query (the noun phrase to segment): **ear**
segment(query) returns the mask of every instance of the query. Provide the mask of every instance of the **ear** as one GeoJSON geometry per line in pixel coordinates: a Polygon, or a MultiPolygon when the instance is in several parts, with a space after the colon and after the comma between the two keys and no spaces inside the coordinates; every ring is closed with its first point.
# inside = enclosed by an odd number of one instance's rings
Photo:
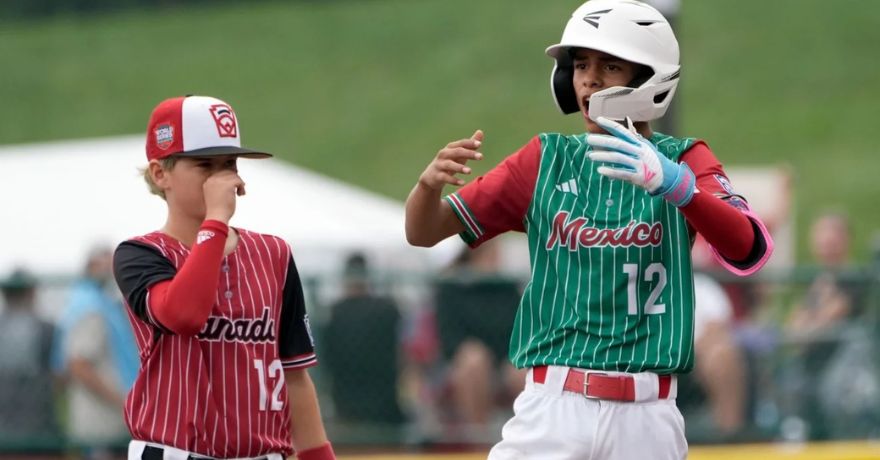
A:
{"type": "Polygon", "coordinates": [[[170,188],[170,182],[169,171],[165,170],[158,160],[151,160],[148,166],[148,172],[154,184],[159,188],[163,190],[170,188]]]}

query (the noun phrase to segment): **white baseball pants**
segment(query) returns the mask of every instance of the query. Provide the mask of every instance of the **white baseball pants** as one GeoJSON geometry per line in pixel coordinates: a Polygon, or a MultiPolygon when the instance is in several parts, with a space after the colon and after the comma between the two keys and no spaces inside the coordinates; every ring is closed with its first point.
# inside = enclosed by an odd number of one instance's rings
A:
{"type": "Polygon", "coordinates": [[[535,383],[529,370],[525,389],[514,402],[514,416],[503,427],[501,441],[490,450],[488,460],[675,460],[686,459],[688,450],[683,418],[675,403],[676,385],[672,385],[669,399],[657,399],[656,377],[652,374],[632,374],[636,379],[636,402],[624,402],[589,399],[579,394],[563,390],[563,385],[568,371],[567,367],[549,366],[544,384],[535,383]]]}

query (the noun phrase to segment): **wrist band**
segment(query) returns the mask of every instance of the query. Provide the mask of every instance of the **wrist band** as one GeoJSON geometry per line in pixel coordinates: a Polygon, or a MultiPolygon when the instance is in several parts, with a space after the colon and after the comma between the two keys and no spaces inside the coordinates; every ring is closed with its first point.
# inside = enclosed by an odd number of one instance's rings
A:
{"type": "Polygon", "coordinates": [[[229,230],[229,226],[221,221],[213,220],[205,220],[200,227],[200,231],[205,230],[209,231],[213,231],[221,234],[225,237],[228,236],[229,230]]]}

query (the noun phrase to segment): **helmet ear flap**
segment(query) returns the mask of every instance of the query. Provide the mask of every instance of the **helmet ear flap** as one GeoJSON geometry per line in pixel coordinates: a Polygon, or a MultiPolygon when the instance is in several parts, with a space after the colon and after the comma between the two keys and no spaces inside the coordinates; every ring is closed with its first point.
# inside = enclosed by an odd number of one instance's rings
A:
{"type": "Polygon", "coordinates": [[[563,114],[569,114],[579,112],[580,108],[577,102],[577,98],[573,83],[573,66],[569,65],[561,65],[557,62],[552,72],[551,79],[551,87],[557,106],[563,114]]]}

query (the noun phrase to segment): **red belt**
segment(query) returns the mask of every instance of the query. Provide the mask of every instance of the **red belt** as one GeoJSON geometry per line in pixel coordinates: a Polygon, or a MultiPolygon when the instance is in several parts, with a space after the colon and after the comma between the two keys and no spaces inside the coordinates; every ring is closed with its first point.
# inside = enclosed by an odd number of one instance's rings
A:
{"type": "MultiPolygon", "coordinates": [[[[635,402],[635,385],[634,378],[630,375],[611,375],[593,372],[585,372],[573,369],[569,369],[563,386],[564,390],[580,394],[589,398],[635,402]]],[[[672,380],[672,375],[659,375],[659,386],[658,399],[668,399],[672,380]]],[[[546,381],[547,366],[533,367],[533,382],[542,384],[546,381]]]]}

